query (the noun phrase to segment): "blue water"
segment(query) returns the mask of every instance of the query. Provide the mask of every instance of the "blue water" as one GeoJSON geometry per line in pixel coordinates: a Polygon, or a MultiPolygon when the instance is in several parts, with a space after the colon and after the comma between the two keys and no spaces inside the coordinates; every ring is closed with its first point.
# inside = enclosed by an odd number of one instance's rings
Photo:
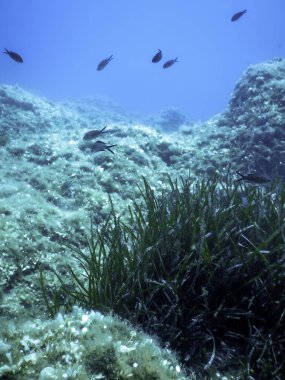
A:
{"type": "Polygon", "coordinates": [[[284,26],[285,0],[195,0],[33,0],[1,0],[0,46],[19,53],[25,59],[23,64],[16,63],[4,54],[0,56],[0,84],[15,84],[52,100],[76,99],[94,95],[104,95],[119,103],[129,111],[150,114],[172,107],[176,107],[191,118],[204,120],[221,111],[225,108],[236,83],[249,65],[285,55],[284,26]],[[115,58],[101,71],[96,70],[98,63],[112,54],[115,58]],[[162,62],[153,64],[151,60],[159,48],[163,54],[162,62]],[[163,62],[178,57],[179,62],[167,69],[162,68],[163,62]],[[246,9],[247,13],[235,22],[231,22],[232,14],[246,9]]]}

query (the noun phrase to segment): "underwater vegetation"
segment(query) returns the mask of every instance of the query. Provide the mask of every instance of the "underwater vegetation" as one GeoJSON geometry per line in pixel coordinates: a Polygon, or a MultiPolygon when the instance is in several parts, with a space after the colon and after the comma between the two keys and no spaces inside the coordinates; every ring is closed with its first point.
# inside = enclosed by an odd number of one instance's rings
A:
{"type": "MultiPolygon", "coordinates": [[[[4,86],[0,87],[1,150],[1,192],[0,329],[0,365],[2,378],[15,378],[14,371],[27,369],[36,376],[47,366],[60,366],[76,338],[59,356],[57,342],[57,322],[47,321],[41,316],[44,309],[43,295],[39,284],[39,269],[42,264],[42,285],[50,313],[56,315],[58,309],[68,322],[78,316],[61,312],[80,304],[105,312],[113,311],[136,324],[160,338],[160,343],[175,349],[186,366],[205,378],[218,370],[224,373],[238,372],[242,378],[282,378],[284,370],[282,356],[284,341],[281,332],[284,327],[283,226],[283,184],[274,183],[274,178],[284,176],[285,59],[276,59],[249,68],[237,85],[226,111],[207,122],[194,125],[173,111],[165,113],[145,124],[108,102],[93,100],[70,104],[65,108],[30,94],[18,87],[4,86]],[[238,173],[237,182],[210,181],[194,182],[187,178],[192,197],[184,195],[184,183],[171,185],[159,195],[153,192],[165,187],[165,173],[171,173],[172,179],[191,175],[191,179],[224,174],[229,161],[238,173]],[[33,362],[35,358],[33,342],[23,353],[24,335],[43,338],[42,329],[32,333],[36,322],[51,334],[50,342],[56,346],[46,362],[33,362]],[[95,155],[88,149],[99,136],[107,143],[116,144],[114,155],[107,151],[96,152],[105,145],[97,143],[95,155]],[[187,133],[160,134],[153,129],[154,124],[164,129],[189,126],[187,133]],[[4,321],[19,319],[15,334],[7,337],[4,321]],[[148,186],[141,186],[141,197],[134,187],[143,171],[148,186]],[[86,237],[91,212],[93,225],[87,244],[86,237]],[[113,214],[101,227],[110,210],[109,194],[112,199],[113,214]],[[30,330],[23,326],[25,317],[30,319],[30,330]],[[250,186],[259,183],[267,184],[263,189],[250,186]],[[50,267],[54,267],[62,283],[52,273],[50,267]],[[140,203],[142,195],[147,202],[140,203]]],[[[37,346],[37,354],[45,356],[44,346],[37,346]]],[[[85,346],[84,339],[80,336],[80,349],[85,346]]],[[[52,370],[42,376],[56,376],[52,370]]],[[[18,379],[32,378],[19,373],[18,379]]]]}
{"type": "Polygon", "coordinates": [[[134,203],[129,209],[129,220],[125,223],[118,217],[114,208],[103,227],[97,232],[93,225],[85,247],[67,238],[67,245],[73,250],[75,265],[68,267],[69,279],[54,271],[60,283],[59,290],[50,290],[41,272],[41,281],[43,293],[49,313],[53,316],[60,310],[70,311],[74,305],[103,312],[112,312],[142,327],[144,331],[156,335],[162,344],[176,351],[183,363],[197,374],[197,378],[212,378],[217,371],[226,374],[240,374],[235,378],[258,379],[282,379],[285,369],[284,349],[285,309],[285,258],[284,254],[285,212],[285,186],[279,181],[272,182],[264,188],[236,183],[228,177],[224,179],[213,179],[168,181],[168,187],[157,196],[145,178],[140,189],[143,201],[134,203]]]}

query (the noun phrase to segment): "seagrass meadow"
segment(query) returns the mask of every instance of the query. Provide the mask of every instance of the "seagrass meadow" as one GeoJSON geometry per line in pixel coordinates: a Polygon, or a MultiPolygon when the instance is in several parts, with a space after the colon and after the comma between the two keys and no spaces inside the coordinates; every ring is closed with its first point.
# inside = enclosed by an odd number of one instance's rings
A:
{"type": "Polygon", "coordinates": [[[56,104],[13,86],[0,86],[0,288],[0,379],[32,380],[87,379],[125,380],[130,378],[159,380],[186,379],[280,380],[284,378],[285,268],[284,256],[285,200],[284,172],[285,152],[285,63],[282,58],[249,67],[237,84],[225,111],[206,122],[191,122],[177,111],[169,110],[148,118],[128,113],[112,102],[97,98],[56,104]],[[105,128],[104,142],[112,146],[113,154],[109,151],[93,152],[83,138],[87,131],[105,128]],[[237,173],[267,176],[268,182],[261,186],[238,179],[237,173]]]}
{"type": "Polygon", "coordinates": [[[42,285],[47,307],[51,315],[55,315],[63,307],[69,312],[74,304],[90,309],[106,312],[111,311],[154,335],[177,352],[184,363],[204,376],[217,372],[236,371],[249,378],[267,379],[273,374],[281,379],[285,369],[284,353],[285,275],[284,239],[285,217],[285,188],[283,183],[275,182],[266,190],[254,187],[248,188],[215,180],[202,181],[194,183],[184,179],[180,186],[169,179],[169,189],[157,197],[146,181],[141,189],[143,200],[141,204],[136,203],[129,210],[129,222],[122,222],[113,208],[110,217],[99,233],[92,230],[85,247],[80,248],[76,242],[69,244],[79,265],[79,272],[69,267],[69,281],[63,280],[59,272],[54,272],[62,287],[49,296],[52,301],[48,301],[48,290],[42,277],[42,285]]]}

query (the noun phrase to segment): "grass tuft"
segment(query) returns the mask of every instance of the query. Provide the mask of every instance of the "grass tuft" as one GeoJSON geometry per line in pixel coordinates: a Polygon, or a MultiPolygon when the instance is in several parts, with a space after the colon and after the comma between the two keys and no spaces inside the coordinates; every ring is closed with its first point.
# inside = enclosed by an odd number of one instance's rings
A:
{"type": "Polygon", "coordinates": [[[90,309],[113,312],[139,325],[146,331],[157,335],[163,343],[178,352],[185,365],[195,370],[203,376],[209,376],[217,371],[228,372],[238,371],[248,378],[256,379],[281,378],[285,371],[285,318],[285,239],[285,188],[281,182],[272,183],[266,189],[238,184],[217,179],[194,182],[188,179],[173,182],[168,176],[168,187],[157,196],[144,177],[140,189],[142,203],[135,202],[129,209],[129,222],[124,222],[118,217],[112,204],[112,213],[99,232],[92,225],[87,247],[78,247],[76,243],[70,244],[79,267],[69,267],[70,282],[66,283],[56,272],[61,285],[61,294],[52,295],[55,301],[49,301],[45,283],[42,275],[42,286],[49,312],[54,315],[63,304],[67,308],[74,304],[90,309]]]}

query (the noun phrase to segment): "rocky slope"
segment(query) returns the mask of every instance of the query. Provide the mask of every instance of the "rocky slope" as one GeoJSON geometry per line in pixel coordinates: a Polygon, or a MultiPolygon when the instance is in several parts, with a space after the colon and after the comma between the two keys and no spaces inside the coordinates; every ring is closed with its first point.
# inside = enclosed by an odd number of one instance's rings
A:
{"type": "Polygon", "coordinates": [[[153,187],[158,190],[166,186],[168,173],[173,178],[189,175],[193,178],[226,173],[230,165],[234,177],[236,171],[254,171],[271,176],[285,176],[284,164],[285,156],[285,60],[278,59],[251,67],[246,71],[236,86],[227,108],[223,113],[212,118],[208,122],[185,126],[179,131],[169,134],[163,133],[116,108],[109,109],[95,102],[66,105],[55,104],[31,94],[18,87],[0,86],[0,250],[0,315],[5,318],[25,315],[29,318],[38,316],[44,309],[39,283],[39,268],[43,264],[48,274],[50,268],[55,268],[63,273],[65,264],[71,260],[71,253],[62,243],[62,239],[71,239],[83,243],[89,231],[91,215],[96,227],[104,221],[110,210],[109,194],[117,212],[123,215],[129,204],[140,195],[137,185],[141,184],[141,175],[145,176],[153,187]],[[101,139],[109,145],[117,144],[113,149],[115,155],[108,151],[93,153],[82,139],[85,132],[92,129],[100,129],[105,126],[107,132],[101,139]]]}

